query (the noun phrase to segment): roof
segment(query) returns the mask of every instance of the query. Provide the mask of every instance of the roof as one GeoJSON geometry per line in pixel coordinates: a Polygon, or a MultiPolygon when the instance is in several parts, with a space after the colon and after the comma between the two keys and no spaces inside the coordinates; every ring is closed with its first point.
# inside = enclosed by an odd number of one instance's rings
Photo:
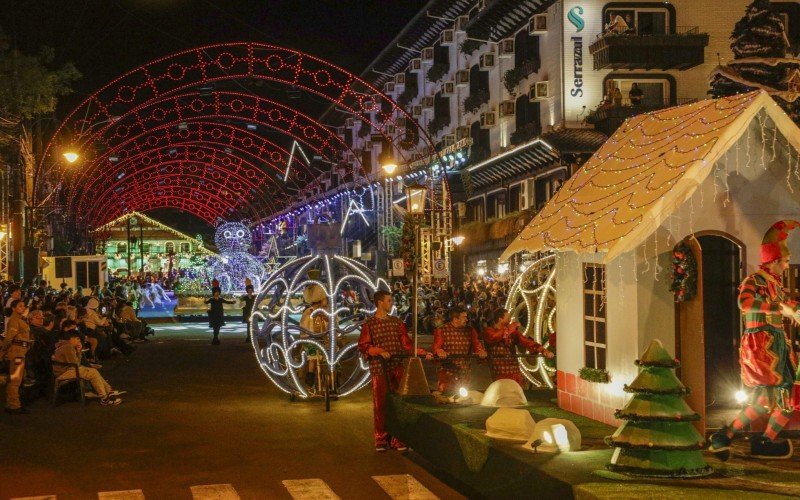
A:
{"type": "Polygon", "coordinates": [[[572,153],[593,153],[599,149],[605,143],[608,138],[604,133],[594,129],[586,128],[561,128],[561,129],[549,131],[541,135],[540,137],[563,154],[572,153]]]}
{"type": "Polygon", "coordinates": [[[637,246],[656,230],[667,217],[694,193],[713,170],[715,163],[742,135],[762,110],[772,119],[778,130],[795,149],[800,151],[800,130],[765,91],[759,91],[713,100],[707,100],[636,116],[630,119],[572,176],[503,253],[502,261],[519,251],[570,250],[578,252],[606,252],[606,261],[637,246]]]}
{"type": "Polygon", "coordinates": [[[458,16],[467,15],[476,4],[476,0],[431,0],[380,53],[370,64],[362,74],[363,78],[371,82],[378,88],[382,88],[383,84],[394,79],[394,74],[404,72],[411,59],[420,57],[420,53],[423,48],[433,46],[439,39],[442,31],[453,27],[454,21],[458,16]]]}
{"type": "Polygon", "coordinates": [[[479,189],[495,185],[532,172],[542,169],[559,161],[559,152],[546,142],[538,138],[482,162],[467,168],[473,188],[479,189]]]}
{"type": "Polygon", "coordinates": [[[479,12],[470,22],[467,27],[468,37],[495,42],[510,36],[528,24],[530,18],[535,14],[543,12],[557,1],[555,0],[486,0],[486,7],[479,12]]]}
{"type": "Polygon", "coordinates": [[[206,247],[203,241],[187,235],[164,224],[138,211],[131,211],[91,231],[94,232],[102,232],[110,230],[134,217],[148,224],[170,233],[178,237],[195,243],[201,252],[214,255],[215,253],[206,247]]]}

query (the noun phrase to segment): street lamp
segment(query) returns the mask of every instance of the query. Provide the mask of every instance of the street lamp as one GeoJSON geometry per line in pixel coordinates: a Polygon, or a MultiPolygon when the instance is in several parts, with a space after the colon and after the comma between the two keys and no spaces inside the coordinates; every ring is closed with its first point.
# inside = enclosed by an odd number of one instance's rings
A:
{"type": "Polygon", "coordinates": [[[79,154],[72,151],[68,151],[64,153],[63,154],[64,159],[65,158],[68,163],[75,163],[79,158],[79,154]]]}
{"type": "Polygon", "coordinates": [[[452,243],[457,247],[461,245],[465,240],[465,237],[462,235],[456,235],[451,238],[452,243]]]}
{"type": "Polygon", "coordinates": [[[412,277],[412,294],[413,356],[407,360],[398,393],[402,396],[411,397],[430,397],[430,391],[422,362],[418,355],[418,291],[420,248],[420,230],[421,220],[425,212],[425,201],[427,193],[427,187],[419,184],[413,184],[405,186],[407,211],[410,216],[409,222],[414,224],[414,254],[412,277]]]}

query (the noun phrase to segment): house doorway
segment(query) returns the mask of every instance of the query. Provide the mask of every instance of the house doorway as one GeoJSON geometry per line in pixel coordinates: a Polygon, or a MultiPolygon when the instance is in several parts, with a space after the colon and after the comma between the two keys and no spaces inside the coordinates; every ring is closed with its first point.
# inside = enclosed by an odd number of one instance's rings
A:
{"type": "Polygon", "coordinates": [[[698,233],[687,238],[685,242],[692,250],[697,261],[697,294],[694,299],[676,304],[676,350],[681,360],[680,379],[692,391],[686,400],[694,410],[702,416],[697,428],[703,433],[708,428],[714,428],[728,420],[728,412],[738,409],[734,394],[740,385],[740,376],[738,352],[741,332],[741,321],[737,303],[739,285],[743,277],[744,247],[741,242],[721,233],[698,233]]]}

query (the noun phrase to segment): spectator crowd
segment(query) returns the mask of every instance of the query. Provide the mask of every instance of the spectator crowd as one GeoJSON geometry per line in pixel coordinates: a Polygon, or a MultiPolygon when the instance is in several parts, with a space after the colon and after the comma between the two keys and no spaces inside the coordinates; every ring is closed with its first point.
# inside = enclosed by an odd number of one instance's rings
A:
{"type": "Polygon", "coordinates": [[[24,406],[39,397],[48,395],[56,381],[63,382],[78,378],[89,383],[103,405],[119,405],[122,392],[114,390],[101,374],[102,361],[116,355],[129,356],[140,342],[144,342],[155,332],[136,314],[142,299],[142,290],[138,283],[117,280],[104,287],[97,286],[86,289],[79,286],[74,290],[62,284],[56,288],[43,281],[33,286],[25,286],[12,282],[0,282],[4,321],[0,344],[0,380],[6,380],[6,412],[13,414],[29,413],[24,406]]]}

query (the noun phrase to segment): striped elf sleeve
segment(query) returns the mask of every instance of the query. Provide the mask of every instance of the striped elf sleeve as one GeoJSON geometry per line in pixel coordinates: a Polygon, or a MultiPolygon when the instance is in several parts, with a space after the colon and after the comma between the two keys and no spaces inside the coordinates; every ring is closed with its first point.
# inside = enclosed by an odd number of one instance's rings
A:
{"type": "Polygon", "coordinates": [[[738,301],[739,309],[744,313],[780,313],[780,307],[778,303],[766,300],[768,297],[756,293],[757,285],[753,277],[748,277],[741,285],[738,301]]]}

